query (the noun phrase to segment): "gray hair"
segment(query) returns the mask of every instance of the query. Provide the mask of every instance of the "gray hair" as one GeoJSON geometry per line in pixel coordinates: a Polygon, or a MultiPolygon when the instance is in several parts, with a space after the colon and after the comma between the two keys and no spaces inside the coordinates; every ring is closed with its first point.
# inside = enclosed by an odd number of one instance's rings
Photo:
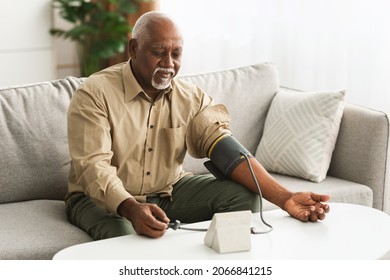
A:
{"type": "Polygon", "coordinates": [[[173,19],[167,15],[161,12],[156,11],[153,11],[145,13],[139,17],[134,26],[132,30],[132,38],[136,39],[140,45],[141,44],[144,43],[148,38],[149,34],[147,29],[148,29],[149,24],[159,19],[163,19],[168,20],[174,23],[173,19]]]}

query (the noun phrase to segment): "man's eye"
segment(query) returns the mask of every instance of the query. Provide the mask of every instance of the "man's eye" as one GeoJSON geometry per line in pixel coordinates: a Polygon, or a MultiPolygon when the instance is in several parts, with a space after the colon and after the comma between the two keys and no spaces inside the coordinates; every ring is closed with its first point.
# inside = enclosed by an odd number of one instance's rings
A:
{"type": "Polygon", "coordinates": [[[152,54],[155,56],[161,57],[164,56],[164,52],[160,51],[152,51],[152,54]]]}
{"type": "Polygon", "coordinates": [[[180,53],[173,53],[172,57],[173,56],[176,60],[177,59],[181,58],[182,54],[180,53]]]}

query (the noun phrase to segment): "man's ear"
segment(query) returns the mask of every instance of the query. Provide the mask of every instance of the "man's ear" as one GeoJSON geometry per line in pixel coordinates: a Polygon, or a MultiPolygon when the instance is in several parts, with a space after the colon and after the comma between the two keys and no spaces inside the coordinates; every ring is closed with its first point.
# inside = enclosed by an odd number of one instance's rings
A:
{"type": "Polygon", "coordinates": [[[137,39],[131,38],[128,43],[130,57],[133,58],[137,57],[136,56],[136,51],[138,47],[138,44],[136,40],[137,39]]]}

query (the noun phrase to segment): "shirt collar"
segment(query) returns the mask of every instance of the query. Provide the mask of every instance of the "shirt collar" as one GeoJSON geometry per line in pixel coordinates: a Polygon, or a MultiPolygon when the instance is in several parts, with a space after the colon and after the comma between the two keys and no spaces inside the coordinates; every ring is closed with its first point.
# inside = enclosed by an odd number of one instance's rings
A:
{"type": "MultiPolygon", "coordinates": [[[[137,95],[144,92],[142,88],[137,81],[131,69],[130,63],[129,59],[128,62],[123,66],[122,71],[122,78],[124,86],[124,100],[125,102],[129,102],[134,99],[137,95]]],[[[168,88],[163,91],[163,94],[167,94],[167,95],[170,101],[171,100],[172,90],[172,83],[168,88]]]]}

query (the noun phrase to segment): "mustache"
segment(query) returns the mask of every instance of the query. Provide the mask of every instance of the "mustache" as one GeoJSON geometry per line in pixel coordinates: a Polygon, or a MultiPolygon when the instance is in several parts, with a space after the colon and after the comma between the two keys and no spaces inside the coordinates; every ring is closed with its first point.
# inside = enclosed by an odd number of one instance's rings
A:
{"type": "Polygon", "coordinates": [[[172,74],[173,75],[175,75],[175,70],[173,68],[169,68],[157,67],[154,72],[153,75],[157,73],[159,71],[172,74]]]}

